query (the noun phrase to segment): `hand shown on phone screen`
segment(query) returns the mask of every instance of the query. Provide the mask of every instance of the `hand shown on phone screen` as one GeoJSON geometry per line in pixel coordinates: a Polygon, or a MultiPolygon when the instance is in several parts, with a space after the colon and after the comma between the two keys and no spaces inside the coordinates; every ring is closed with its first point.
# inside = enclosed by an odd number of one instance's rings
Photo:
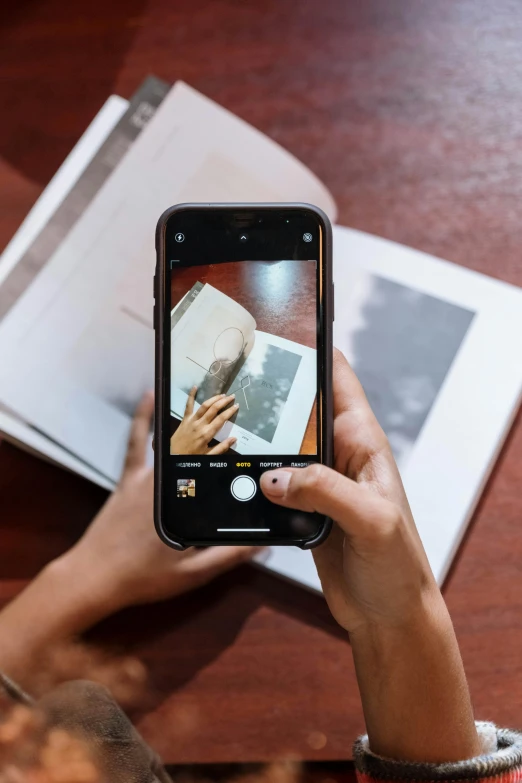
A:
{"type": "Polygon", "coordinates": [[[202,403],[195,412],[194,406],[197,389],[194,385],[189,394],[183,419],[170,441],[170,453],[180,455],[195,455],[204,454],[217,455],[227,452],[236,441],[236,437],[230,437],[210,448],[209,444],[226,422],[237,412],[239,405],[234,403],[235,395],[228,395],[222,394],[214,396],[202,403]]]}

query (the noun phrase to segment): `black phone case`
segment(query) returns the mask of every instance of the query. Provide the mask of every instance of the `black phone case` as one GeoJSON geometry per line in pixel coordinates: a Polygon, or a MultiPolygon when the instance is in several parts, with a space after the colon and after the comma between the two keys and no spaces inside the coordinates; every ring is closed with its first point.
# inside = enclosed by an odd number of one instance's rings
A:
{"type": "MultiPolygon", "coordinates": [[[[155,448],[154,471],[154,522],[157,533],[164,543],[177,550],[184,550],[193,544],[179,542],[168,535],[162,523],[163,473],[163,439],[162,424],[166,385],[163,368],[165,291],[165,232],[168,219],[175,213],[187,210],[214,211],[222,209],[288,210],[305,209],[314,213],[320,218],[325,234],[325,253],[326,287],[324,323],[324,342],[323,353],[324,359],[322,385],[325,400],[324,429],[324,455],[323,464],[333,467],[333,394],[332,383],[333,339],[332,331],[334,312],[332,266],[333,249],[332,244],[332,229],[330,221],[326,214],[316,206],[304,203],[183,203],[168,208],[159,218],[156,229],[155,242],[157,258],[154,282],[155,374],[155,415],[154,434],[155,448]]],[[[200,541],[195,545],[245,545],[296,546],[303,549],[312,549],[325,541],[331,531],[332,521],[326,517],[320,533],[312,539],[279,541],[273,544],[265,540],[231,541],[224,540],[204,542],[200,541]]]]}

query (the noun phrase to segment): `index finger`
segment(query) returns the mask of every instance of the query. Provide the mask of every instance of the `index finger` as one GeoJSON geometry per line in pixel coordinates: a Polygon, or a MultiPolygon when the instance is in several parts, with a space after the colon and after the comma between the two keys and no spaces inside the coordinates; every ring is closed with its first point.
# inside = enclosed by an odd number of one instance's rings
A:
{"type": "Polygon", "coordinates": [[[373,412],[360,382],[341,351],[335,350],[333,364],[334,420],[334,437],[335,467],[339,472],[360,483],[368,483],[380,494],[397,503],[410,513],[399,472],[388,440],[373,412]]]}
{"type": "Polygon", "coordinates": [[[124,473],[135,468],[145,465],[147,442],[150,431],[152,417],[154,410],[154,392],[147,392],[142,398],[136,410],[131,426],[124,469],[124,473]]]}
{"type": "Polygon", "coordinates": [[[333,396],[335,439],[335,453],[336,461],[341,463],[338,469],[344,473],[348,470],[350,462],[357,456],[357,462],[361,465],[370,457],[379,453],[389,446],[387,439],[373,412],[360,382],[355,373],[344,356],[339,350],[335,349],[333,359],[333,396]]]}
{"type": "Polygon", "coordinates": [[[376,419],[370,406],[362,386],[357,376],[344,355],[340,350],[334,348],[333,357],[333,390],[334,416],[336,417],[346,412],[360,412],[368,418],[376,419]]]}
{"type": "Polygon", "coordinates": [[[191,389],[187,398],[186,406],[184,416],[185,417],[192,415],[194,407],[194,403],[197,391],[197,387],[195,384],[191,389]]]}
{"type": "Polygon", "coordinates": [[[196,413],[195,418],[198,419],[202,418],[212,406],[215,403],[221,399],[223,399],[226,395],[222,394],[218,394],[208,399],[201,404],[196,413]]]}

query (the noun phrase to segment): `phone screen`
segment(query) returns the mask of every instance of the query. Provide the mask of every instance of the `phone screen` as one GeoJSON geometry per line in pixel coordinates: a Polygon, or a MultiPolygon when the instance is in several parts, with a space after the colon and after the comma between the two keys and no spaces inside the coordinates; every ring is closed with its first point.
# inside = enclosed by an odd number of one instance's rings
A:
{"type": "Polygon", "coordinates": [[[323,295],[326,277],[323,222],[313,210],[300,209],[193,210],[175,212],[167,221],[164,246],[163,370],[164,394],[163,427],[163,525],[167,534],[185,543],[226,543],[237,541],[295,542],[317,537],[324,519],[318,515],[304,514],[276,506],[265,499],[259,487],[259,476],[267,469],[284,466],[301,468],[324,458],[324,399],[323,393],[325,301],[323,295]]]}

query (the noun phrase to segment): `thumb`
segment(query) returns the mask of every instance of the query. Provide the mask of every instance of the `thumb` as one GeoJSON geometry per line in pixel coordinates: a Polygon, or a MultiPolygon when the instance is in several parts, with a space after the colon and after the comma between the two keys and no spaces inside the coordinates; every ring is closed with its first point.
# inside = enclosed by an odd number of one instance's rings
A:
{"type": "Polygon", "coordinates": [[[393,511],[392,505],[377,495],[336,471],[320,464],[315,464],[304,468],[284,468],[266,472],[261,476],[260,485],[265,496],[271,501],[279,505],[307,512],[317,512],[334,520],[348,536],[356,537],[364,533],[366,535],[377,528],[382,531],[387,519],[393,511]]]}

